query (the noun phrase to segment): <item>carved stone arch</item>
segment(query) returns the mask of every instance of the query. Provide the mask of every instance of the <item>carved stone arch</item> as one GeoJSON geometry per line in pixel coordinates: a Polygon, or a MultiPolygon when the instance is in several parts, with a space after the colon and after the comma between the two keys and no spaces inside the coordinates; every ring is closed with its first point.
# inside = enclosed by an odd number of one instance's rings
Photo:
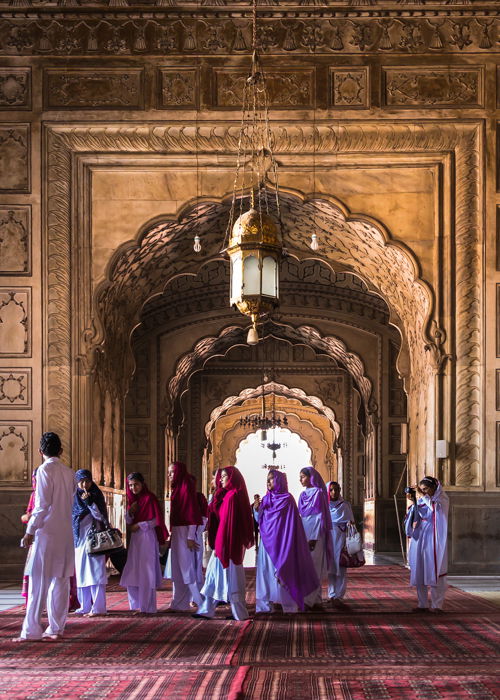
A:
{"type": "MultiPolygon", "coordinates": [[[[286,428],[291,432],[299,435],[308,445],[312,453],[311,465],[318,469],[326,480],[337,477],[336,470],[337,466],[336,461],[332,459],[331,447],[324,433],[307,418],[301,417],[300,413],[294,413],[292,409],[286,412],[290,424],[286,428]]],[[[232,427],[228,427],[219,437],[218,442],[225,447],[221,455],[220,464],[234,464],[236,460],[236,452],[242,441],[251,434],[257,432],[252,428],[239,426],[239,422],[235,422],[232,427]]]]}
{"type": "Polygon", "coordinates": [[[204,431],[205,437],[208,439],[215,423],[223,415],[238,405],[242,405],[246,401],[260,397],[262,393],[267,394],[273,393],[294,399],[307,404],[313,407],[327,418],[335,435],[337,440],[340,436],[340,426],[336,419],[334,411],[329,407],[324,404],[320,397],[314,396],[309,396],[301,389],[297,387],[289,387],[286,385],[272,381],[256,387],[249,387],[243,390],[236,396],[228,396],[219,406],[212,410],[210,417],[205,426],[204,431]]]}
{"type": "MultiPolygon", "coordinates": [[[[450,352],[455,355],[451,381],[457,398],[450,404],[451,439],[457,444],[456,464],[451,464],[450,482],[458,486],[481,484],[482,390],[484,379],[481,336],[483,247],[484,234],[481,215],[483,199],[481,159],[484,151],[483,124],[481,120],[434,120],[417,124],[410,120],[378,121],[361,119],[331,123],[320,121],[312,125],[290,121],[271,125],[275,153],[281,163],[296,157],[311,158],[314,153],[343,156],[389,153],[435,157],[447,170],[454,193],[453,210],[454,275],[451,281],[456,307],[455,319],[436,317],[438,325],[448,324],[449,348],[430,335],[428,354],[416,351],[423,346],[420,325],[414,318],[423,290],[408,267],[397,269],[402,252],[384,242],[371,224],[340,221],[341,238],[335,234],[329,214],[321,224],[328,247],[327,255],[349,270],[361,272],[371,255],[374,269],[395,271],[384,280],[375,275],[372,281],[386,299],[391,298],[404,313],[406,332],[419,341],[412,360],[410,390],[410,462],[434,469],[434,372],[450,352]],[[350,233],[355,227],[363,249],[351,247],[350,233]]],[[[44,152],[43,173],[47,197],[44,219],[44,311],[48,317],[44,329],[44,376],[43,421],[59,431],[74,463],[90,463],[91,435],[84,426],[89,425],[91,364],[94,337],[95,316],[107,308],[104,300],[94,298],[88,260],[91,252],[89,173],[93,165],[112,161],[116,165],[122,156],[150,154],[166,163],[172,158],[194,159],[193,153],[203,153],[216,160],[220,155],[238,152],[238,126],[216,121],[171,124],[138,122],[132,124],[46,123],[43,127],[44,152]],[[85,197],[72,197],[76,191],[85,193],[85,197]],[[72,249],[74,240],[82,244],[72,249]],[[73,299],[79,302],[72,310],[73,299]]],[[[168,259],[172,266],[171,275],[189,267],[185,248],[176,241],[170,245],[168,259]]],[[[115,286],[110,321],[115,328],[120,326],[124,315],[119,313],[119,285],[115,286]]],[[[294,245],[307,255],[307,234],[294,245]]],[[[120,347],[128,345],[128,329],[123,330],[120,347]]],[[[439,409],[444,411],[442,401],[450,401],[443,392],[439,409]]],[[[113,379],[116,367],[107,365],[113,379]]],[[[143,291],[140,279],[138,292],[143,291]]]]}
{"type": "MultiPolygon", "coordinates": [[[[367,429],[371,429],[371,415],[378,409],[372,396],[373,384],[366,374],[362,359],[355,353],[349,350],[343,341],[334,336],[323,336],[315,327],[302,325],[295,327],[290,324],[278,323],[271,320],[266,323],[264,338],[270,337],[287,342],[293,345],[304,344],[328,356],[351,375],[355,386],[359,392],[364,406],[367,429]]],[[[191,351],[185,354],[178,360],[174,374],[168,385],[169,405],[174,406],[188,389],[190,380],[194,373],[201,370],[209,359],[218,355],[224,356],[233,346],[246,344],[246,330],[240,326],[229,326],[222,329],[218,336],[207,336],[196,343],[191,351]]]]}

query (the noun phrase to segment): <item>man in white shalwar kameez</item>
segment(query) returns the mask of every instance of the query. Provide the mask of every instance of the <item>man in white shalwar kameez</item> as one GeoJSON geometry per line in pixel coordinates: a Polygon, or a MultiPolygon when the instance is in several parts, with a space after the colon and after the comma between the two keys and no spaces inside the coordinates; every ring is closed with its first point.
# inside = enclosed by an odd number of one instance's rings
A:
{"type": "Polygon", "coordinates": [[[429,610],[428,594],[430,590],[430,612],[442,612],[447,584],[447,539],[449,498],[444,492],[440,483],[433,477],[426,476],[419,482],[419,490],[422,495],[408,510],[405,521],[406,534],[410,539],[408,554],[410,569],[410,585],[415,586],[417,590],[418,605],[415,612],[425,612],[429,610]]]}
{"type": "Polygon", "coordinates": [[[74,573],[74,554],[72,528],[72,507],[75,488],[74,473],[59,459],[62,449],[59,437],[54,433],[43,433],[40,444],[40,453],[43,457],[44,461],[37,471],[35,505],[22,542],[22,547],[28,547],[32,544],[28,566],[30,581],[26,612],[20,636],[14,641],[36,641],[42,639],[54,641],[62,637],[67,619],[70,584],[70,578],[74,573]],[[40,620],[46,607],[49,625],[44,630],[40,620]]]}

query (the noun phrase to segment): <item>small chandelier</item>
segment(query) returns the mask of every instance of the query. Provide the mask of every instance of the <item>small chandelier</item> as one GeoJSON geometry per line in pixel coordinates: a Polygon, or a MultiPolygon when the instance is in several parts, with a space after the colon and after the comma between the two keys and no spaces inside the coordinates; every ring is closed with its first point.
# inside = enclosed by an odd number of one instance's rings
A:
{"type": "MultiPolygon", "coordinates": [[[[261,405],[261,415],[251,415],[239,418],[239,425],[242,427],[251,427],[252,429],[261,431],[261,441],[264,442],[267,440],[267,431],[274,429],[288,426],[288,420],[286,415],[282,418],[276,415],[275,400],[275,394],[272,392],[272,411],[270,416],[266,414],[265,390],[263,384],[262,388],[261,405]]],[[[267,445],[269,449],[274,449],[269,445],[267,445]]]]}
{"type": "Polygon", "coordinates": [[[231,266],[230,303],[243,314],[249,316],[252,324],[247,337],[248,344],[256,344],[259,340],[257,325],[279,305],[279,265],[283,252],[277,171],[277,164],[272,151],[272,140],[268,114],[268,103],[265,79],[257,52],[256,23],[256,0],[252,2],[252,59],[251,72],[244,85],[241,126],[239,135],[237,163],[230,214],[226,234],[227,246],[225,251],[229,257],[231,266]],[[275,202],[277,220],[270,213],[271,199],[275,202]]]}

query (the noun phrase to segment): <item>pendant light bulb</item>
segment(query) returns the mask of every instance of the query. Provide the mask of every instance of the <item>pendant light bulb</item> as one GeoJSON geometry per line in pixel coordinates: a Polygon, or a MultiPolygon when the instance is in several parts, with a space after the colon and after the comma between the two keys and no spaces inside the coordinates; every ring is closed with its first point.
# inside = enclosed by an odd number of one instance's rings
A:
{"type": "Polygon", "coordinates": [[[199,235],[195,235],[194,240],[193,248],[196,253],[199,253],[201,250],[201,244],[199,235]]]}
{"type": "Polygon", "coordinates": [[[313,251],[317,251],[319,248],[319,244],[316,233],[312,233],[311,238],[310,246],[313,251]]]}

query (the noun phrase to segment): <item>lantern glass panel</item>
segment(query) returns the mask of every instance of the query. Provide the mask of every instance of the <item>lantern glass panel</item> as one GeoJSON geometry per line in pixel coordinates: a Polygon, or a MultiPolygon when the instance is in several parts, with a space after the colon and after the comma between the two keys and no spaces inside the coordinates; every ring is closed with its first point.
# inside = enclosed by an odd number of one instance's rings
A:
{"type": "Polygon", "coordinates": [[[231,256],[231,304],[232,304],[241,299],[242,289],[242,258],[241,253],[236,253],[231,256]]]}
{"type": "Polygon", "coordinates": [[[263,261],[262,276],[262,294],[268,296],[275,298],[278,296],[277,283],[277,261],[273,258],[269,256],[266,256],[263,261]]]}
{"type": "Polygon", "coordinates": [[[261,293],[260,276],[259,262],[257,258],[253,256],[249,256],[244,259],[243,266],[243,295],[258,295],[261,293]]]}

